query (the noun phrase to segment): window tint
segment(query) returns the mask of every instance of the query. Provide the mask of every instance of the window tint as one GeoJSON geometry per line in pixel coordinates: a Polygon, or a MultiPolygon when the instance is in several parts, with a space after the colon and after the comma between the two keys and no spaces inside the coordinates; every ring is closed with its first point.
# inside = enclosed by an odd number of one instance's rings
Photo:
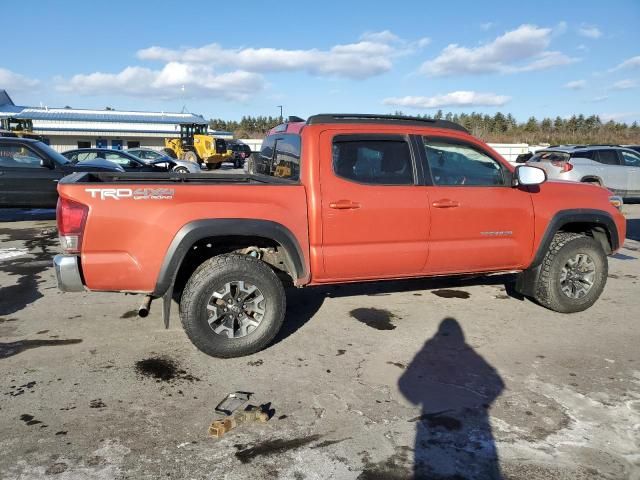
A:
{"type": "Polygon", "coordinates": [[[254,167],[255,174],[256,173],[268,175],[271,175],[271,166],[274,153],[275,140],[275,136],[269,136],[264,139],[259,154],[255,156],[254,167]]]}
{"type": "Polygon", "coordinates": [[[571,158],[584,158],[593,160],[595,157],[595,155],[593,151],[580,151],[578,152],[574,152],[571,154],[571,158]]]}
{"type": "Polygon", "coordinates": [[[401,137],[385,139],[379,139],[373,138],[369,139],[345,136],[338,136],[333,142],[333,165],[334,171],[338,176],[361,183],[389,185],[409,185],[414,183],[413,176],[412,160],[408,143],[401,137]]]}
{"type": "Polygon", "coordinates": [[[294,180],[299,180],[301,152],[301,147],[300,136],[293,134],[269,135],[263,142],[261,150],[254,160],[254,171],[256,173],[294,180]]]}
{"type": "Polygon", "coordinates": [[[0,145],[0,167],[5,168],[44,168],[41,164],[41,158],[34,152],[22,145],[0,145]]]}
{"type": "Polygon", "coordinates": [[[275,145],[275,154],[273,164],[274,166],[273,175],[278,177],[299,180],[300,156],[300,137],[297,135],[283,135],[282,138],[277,138],[275,145]]]}
{"type": "Polygon", "coordinates": [[[530,161],[533,162],[547,161],[554,162],[560,162],[569,160],[570,156],[569,154],[564,152],[550,151],[539,151],[532,157],[530,161]]]}
{"type": "Polygon", "coordinates": [[[617,153],[615,150],[598,150],[596,160],[600,163],[610,165],[619,165],[617,153]]]}
{"type": "Polygon", "coordinates": [[[640,167],[640,155],[636,153],[629,151],[625,151],[623,150],[619,152],[622,154],[624,164],[627,166],[640,167]]]}
{"type": "Polygon", "coordinates": [[[500,164],[486,154],[468,145],[442,140],[434,140],[424,139],[424,143],[428,162],[435,185],[487,186],[505,185],[504,175],[500,164]]]}

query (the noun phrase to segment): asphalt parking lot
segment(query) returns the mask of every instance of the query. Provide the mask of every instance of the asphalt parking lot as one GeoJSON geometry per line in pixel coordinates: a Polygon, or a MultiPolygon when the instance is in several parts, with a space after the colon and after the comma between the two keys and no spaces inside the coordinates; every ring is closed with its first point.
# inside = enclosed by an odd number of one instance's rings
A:
{"type": "Polygon", "coordinates": [[[640,205],[627,205],[628,237],[619,253],[611,258],[608,284],[600,300],[588,311],[571,315],[555,314],[511,293],[511,277],[401,281],[289,291],[287,325],[273,346],[251,357],[223,360],[206,357],[189,343],[174,312],[169,330],[163,328],[158,302],[145,320],[135,315],[141,296],[106,293],[61,294],[57,289],[50,259],[58,250],[53,211],[0,211],[0,479],[60,478],[319,479],[405,479],[420,471],[423,478],[596,479],[640,478],[640,285],[640,205]],[[207,437],[207,429],[216,416],[214,408],[228,392],[252,392],[251,404],[267,405],[273,415],[268,423],[242,425],[219,440],[207,437]]]}

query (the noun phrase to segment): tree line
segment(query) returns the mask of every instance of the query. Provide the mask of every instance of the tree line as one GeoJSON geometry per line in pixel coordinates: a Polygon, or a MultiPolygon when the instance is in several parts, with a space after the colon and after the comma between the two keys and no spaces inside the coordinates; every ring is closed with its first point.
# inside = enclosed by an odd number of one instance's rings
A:
{"type": "MultiPolygon", "coordinates": [[[[449,120],[465,127],[473,135],[487,142],[502,143],[519,143],[538,144],[542,143],[559,144],[640,144],[640,127],[637,121],[630,124],[610,120],[605,122],[597,115],[586,116],[582,114],[564,118],[558,116],[554,118],[546,117],[540,120],[532,116],[526,122],[519,122],[511,115],[498,112],[493,115],[477,113],[455,113],[439,110],[433,115],[417,115],[417,117],[449,120]]],[[[240,121],[228,121],[221,119],[212,119],[209,124],[213,129],[233,132],[236,138],[263,138],[268,130],[282,122],[279,116],[243,116],[240,121]]],[[[404,112],[398,111],[394,114],[404,116],[404,112]]]]}

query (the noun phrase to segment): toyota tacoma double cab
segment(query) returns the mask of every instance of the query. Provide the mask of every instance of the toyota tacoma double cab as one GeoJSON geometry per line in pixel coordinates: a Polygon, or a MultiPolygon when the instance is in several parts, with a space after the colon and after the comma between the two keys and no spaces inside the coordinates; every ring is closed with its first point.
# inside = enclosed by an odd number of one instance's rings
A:
{"type": "Polygon", "coordinates": [[[64,291],[119,291],[145,294],[140,313],[147,314],[152,299],[163,298],[163,317],[168,323],[172,298],[178,302],[181,321],[190,340],[204,353],[220,358],[253,354],[269,345],[285,321],[286,285],[296,287],[402,278],[506,272],[517,273],[516,289],[548,309],[563,313],[580,312],[595,304],[607,281],[607,257],[618,250],[626,234],[620,199],[604,188],[589,184],[547,181],[544,170],[528,165],[513,167],[496,152],[455,123],[439,120],[378,115],[320,114],[301,121],[296,118],[270,131],[248,174],[194,174],[186,176],[169,173],[76,173],[59,182],[58,227],[64,253],[54,259],[59,288],[64,291]]]}

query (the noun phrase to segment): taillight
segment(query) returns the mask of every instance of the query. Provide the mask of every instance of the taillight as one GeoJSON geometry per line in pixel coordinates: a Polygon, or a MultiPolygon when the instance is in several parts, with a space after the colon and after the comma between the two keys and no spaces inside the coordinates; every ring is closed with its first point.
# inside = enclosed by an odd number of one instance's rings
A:
{"type": "Polygon", "coordinates": [[[568,161],[566,161],[562,167],[562,172],[568,172],[572,170],[573,169],[573,165],[568,161]]]}
{"type": "Polygon", "coordinates": [[[83,232],[89,208],[85,205],[62,197],[60,197],[57,204],[56,213],[59,238],[63,250],[68,253],[79,253],[81,248],[83,232]]]}

